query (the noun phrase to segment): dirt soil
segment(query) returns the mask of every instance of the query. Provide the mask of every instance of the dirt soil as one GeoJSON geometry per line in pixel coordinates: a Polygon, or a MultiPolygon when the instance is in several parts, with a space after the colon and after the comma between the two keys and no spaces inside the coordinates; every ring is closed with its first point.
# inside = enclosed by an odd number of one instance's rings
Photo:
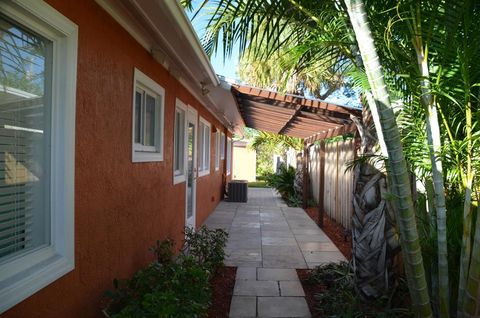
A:
{"type": "MultiPolygon", "coordinates": [[[[342,225],[341,225],[330,218],[324,212],[324,226],[321,228],[326,234],[333,242],[347,259],[351,260],[352,251],[352,247],[351,236],[350,231],[345,230],[342,225]]],[[[308,207],[306,210],[307,214],[318,224],[318,207],[308,207]]]]}
{"type": "Polygon", "coordinates": [[[226,266],[219,269],[215,275],[210,279],[210,283],[212,288],[212,303],[208,311],[208,318],[221,318],[228,317],[229,313],[232,296],[235,283],[236,272],[237,268],[235,267],[228,267],[226,266]]]}

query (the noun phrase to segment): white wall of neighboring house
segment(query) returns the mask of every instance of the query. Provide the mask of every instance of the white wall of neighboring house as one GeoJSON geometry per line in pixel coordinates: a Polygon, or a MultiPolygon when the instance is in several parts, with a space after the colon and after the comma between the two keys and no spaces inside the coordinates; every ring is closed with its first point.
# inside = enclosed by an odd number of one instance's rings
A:
{"type": "Polygon", "coordinates": [[[240,180],[246,180],[250,182],[256,181],[256,151],[247,147],[248,142],[244,141],[235,141],[233,144],[233,179],[240,180]]]}
{"type": "Polygon", "coordinates": [[[286,160],[281,156],[277,154],[273,154],[273,171],[277,171],[279,167],[280,163],[284,163],[288,166],[295,168],[297,167],[297,158],[296,160],[297,153],[295,149],[291,148],[289,148],[286,154],[286,160]]]}

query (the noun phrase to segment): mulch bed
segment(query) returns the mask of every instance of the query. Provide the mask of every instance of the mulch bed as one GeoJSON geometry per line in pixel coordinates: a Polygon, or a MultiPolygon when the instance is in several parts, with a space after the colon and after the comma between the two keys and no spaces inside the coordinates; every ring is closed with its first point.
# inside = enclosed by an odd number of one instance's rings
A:
{"type": "Polygon", "coordinates": [[[311,270],[307,269],[296,269],[297,273],[305,293],[305,298],[313,318],[320,318],[321,316],[315,308],[315,303],[314,295],[319,293],[323,293],[327,288],[322,284],[309,284],[307,281],[309,274],[311,270]]]}
{"type": "MultiPolygon", "coordinates": [[[[328,217],[326,213],[324,213],[324,220],[323,218],[324,226],[320,229],[322,229],[338,248],[347,259],[351,261],[352,249],[352,244],[350,232],[345,230],[340,224],[328,217]]],[[[318,211],[318,207],[308,207],[305,211],[318,225],[318,218],[319,220],[318,211]]]]}
{"type": "Polygon", "coordinates": [[[219,269],[215,275],[210,279],[210,283],[212,287],[212,303],[208,311],[208,318],[221,318],[228,317],[229,313],[232,296],[235,283],[236,272],[237,268],[225,266],[219,269]]]}

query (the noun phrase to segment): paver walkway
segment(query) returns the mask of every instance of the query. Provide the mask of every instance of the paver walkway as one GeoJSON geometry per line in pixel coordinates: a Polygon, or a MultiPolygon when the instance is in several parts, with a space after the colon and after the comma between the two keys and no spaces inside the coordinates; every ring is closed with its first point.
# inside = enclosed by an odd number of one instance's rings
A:
{"type": "Polygon", "coordinates": [[[226,249],[227,256],[225,260],[225,265],[238,267],[230,313],[230,317],[310,317],[310,313],[305,299],[303,290],[295,269],[312,268],[322,263],[326,262],[346,260],[337,248],[326,235],[301,208],[288,208],[272,189],[249,188],[249,199],[247,203],[239,203],[221,202],[205,223],[209,228],[222,228],[229,232],[229,237],[226,249]]]}

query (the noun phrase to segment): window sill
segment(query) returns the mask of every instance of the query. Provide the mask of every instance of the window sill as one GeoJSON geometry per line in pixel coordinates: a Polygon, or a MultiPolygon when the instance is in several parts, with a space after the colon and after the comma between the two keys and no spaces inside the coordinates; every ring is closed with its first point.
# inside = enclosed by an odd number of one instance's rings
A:
{"type": "MultiPolygon", "coordinates": [[[[34,262],[29,266],[5,278],[0,281],[0,298],[2,301],[0,304],[0,313],[2,313],[58,279],[74,269],[73,254],[68,256],[52,253],[50,257],[41,261],[34,262]]],[[[31,255],[26,255],[17,260],[29,261],[31,255]]],[[[38,251],[43,254],[46,251],[38,251]]]]}
{"type": "Polygon", "coordinates": [[[177,175],[179,176],[174,176],[173,181],[173,183],[174,185],[185,182],[186,180],[185,175],[177,175]]]}
{"type": "Polygon", "coordinates": [[[156,162],[163,161],[163,154],[158,152],[148,152],[134,151],[132,155],[132,162],[134,163],[147,162],[156,162]]]}
{"type": "Polygon", "coordinates": [[[210,170],[202,170],[204,171],[199,171],[198,176],[201,177],[207,175],[211,174],[210,173],[210,170]]]}

